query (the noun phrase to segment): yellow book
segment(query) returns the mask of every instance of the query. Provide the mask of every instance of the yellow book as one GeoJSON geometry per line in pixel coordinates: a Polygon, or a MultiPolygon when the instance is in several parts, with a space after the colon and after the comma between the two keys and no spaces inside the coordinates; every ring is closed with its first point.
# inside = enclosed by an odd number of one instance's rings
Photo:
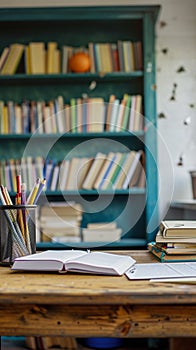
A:
{"type": "Polygon", "coordinates": [[[9,47],[5,47],[3,50],[3,51],[0,57],[0,70],[1,70],[6,60],[9,53],[9,47]]]}
{"type": "Polygon", "coordinates": [[[59,74],[61,71],[61,56],[59,48],[58,50],[57,48],[54,52],[54,73],[59,74]]]}
{"type": "Polygon", "coordinates": [[[87,128],[88,132],[103,132],[104,130],[105,110],[105,108],[104,99],[100,97],[91,97],[93,98],[89,98],[87,106],[87,128]]]}
{"type": "Polygon", "coordinates": [[[25,70],[26,74],[31,74],[31,68],[30,53],[30,48],[28,44],[25,48],[25,70]]]}
{"type": "Polygon", "coordinates": [[[101,72],[105,73],[112,72],[112,59],[111,55],[110,44],[108,43],[104,43],[100,44],[101,68],[101,72]]]}
{"type": "Polygon", "coordinates": [[[30,70],[32,74],[45,74],[45,46],[43,42],[32,42],[29,44],[29,48],[30,54],[29,52],[30,58],[30,70]]]}
{"type": "Polygon", "coordinates": [[[3,134],[4,133],[3,126],[3,116],[4,102],[3,100],[0,100],[0,134],[3,134]]]}
{"type": "Polygon", "coordinates": [[[52,74],[55,73],[55,52],[57,49],[57,42],[48,42],[47,47],[47,72],[48,74],[52,74]]]}
{"type": "Polygon", "coordinates": [[[16,71],[20,62],[24,49],[24,45],[15,43],[15,44],[10,45],[10,49],[6,60],[2,68],[1,73],[3,75],[11,75],[15,74],[16,71]]]}
{"type": "Polygon", "coordinates": [[[9,132],[9,126],[8,117],[9,119],[8,114],[8,108],[9,107],[5,106],[3,108],[3,124],[2,133],[4,134],[8,134],[9,132]]]}

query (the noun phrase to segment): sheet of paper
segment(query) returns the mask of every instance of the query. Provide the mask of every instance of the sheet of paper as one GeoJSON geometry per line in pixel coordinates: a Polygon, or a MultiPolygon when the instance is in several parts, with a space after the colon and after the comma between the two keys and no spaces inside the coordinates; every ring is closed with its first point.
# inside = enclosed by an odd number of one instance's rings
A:
{"type": "Polygon", "coordinates": [[[131,280],[140,279],[165,278],[188,277],[196,277],[196,262],[187,262],[183,263],[179,262],[181,263],[160,263],[140,264],[136,264],[126,272],[126,276],[131,280]]]}

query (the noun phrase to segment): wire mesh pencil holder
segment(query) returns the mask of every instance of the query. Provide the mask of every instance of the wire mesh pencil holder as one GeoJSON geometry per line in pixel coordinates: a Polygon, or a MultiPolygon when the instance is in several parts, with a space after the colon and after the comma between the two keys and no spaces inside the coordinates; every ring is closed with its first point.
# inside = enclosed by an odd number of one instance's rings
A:
{"type": "Polygon", "coordinates": [[[0,208],[0,264],[3,265],[8,266],[12,264],[15,258],[27,255],[36,253],[36,211],[37,205],[1,205],[0,208]]]}

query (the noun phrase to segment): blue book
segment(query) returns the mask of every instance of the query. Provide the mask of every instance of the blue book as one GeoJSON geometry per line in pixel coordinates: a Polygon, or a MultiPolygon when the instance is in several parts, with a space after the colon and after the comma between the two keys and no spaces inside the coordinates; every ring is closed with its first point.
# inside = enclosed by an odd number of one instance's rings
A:
{"type": "Polygon", "coordinates": [[[51,159],[49,160],[47,159],[45,164],[44,171],[44,177],[46,180],[46,190],[50,190],[51,186],[52,177],[55,164],[56,164],[56,161],[51,159]]]}

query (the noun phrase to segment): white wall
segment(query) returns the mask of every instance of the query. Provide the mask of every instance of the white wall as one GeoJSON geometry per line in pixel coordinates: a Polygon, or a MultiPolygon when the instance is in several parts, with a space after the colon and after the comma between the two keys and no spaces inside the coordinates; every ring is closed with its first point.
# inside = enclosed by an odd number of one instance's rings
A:
{"type": "Polygon", "coordinates": [[[157,63],[157,112],[165,118],[158,118],[159,146],[158,158],[159,170],[159,176],[160,198],[159,202],[160,212],[160,219],[164,217],[171,201],[188,199],[192,198],[191,184],[189,170],[196,169],[196,92],[196,0],[166,0],[152,1],[140,0],[134,1],[106,0],[102,1],[96,0],[78,0],[72,1],[64,0],[0,0],[0,7],[16,7],[55,6],[120,5],[159,4],[162,6],[156,29],[157,37],[156,59],[157,63]],[[183,154],[183,166],[177,165],[180,154],[183,154]],[[191,117],[191,122],[188,126],[184,125],[184,120],[191,117]],[[177,71],[181,66],[186,70],[179,73],[177,71]],[[170,100],[174,94],[175,100],[170,100]],[[163,53],[165,48],[168,53],[163,53]],[[177,84],[176,90],[173,84],[177,84]]]}

